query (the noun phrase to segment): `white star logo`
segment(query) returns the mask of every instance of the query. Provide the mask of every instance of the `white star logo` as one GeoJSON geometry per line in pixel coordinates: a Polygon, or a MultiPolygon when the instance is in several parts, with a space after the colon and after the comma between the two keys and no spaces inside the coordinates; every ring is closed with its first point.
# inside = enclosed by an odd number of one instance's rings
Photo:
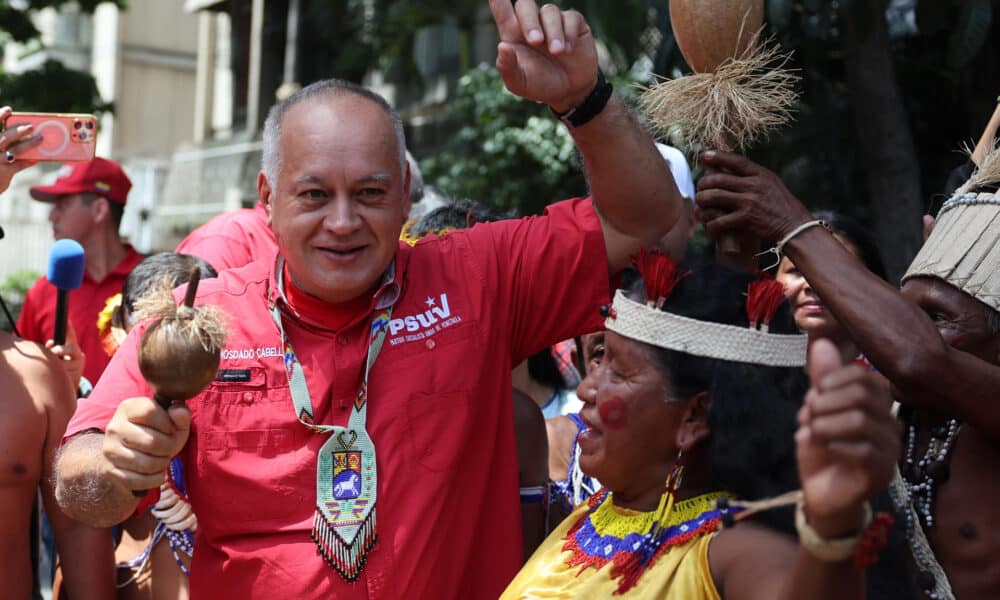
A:
{"type": "Polygon", "coordinates": [[[428,296],[426,300],[425,299],[425,303],[428,307],[432,307],[436,304],[434,298],[428,296]]]}

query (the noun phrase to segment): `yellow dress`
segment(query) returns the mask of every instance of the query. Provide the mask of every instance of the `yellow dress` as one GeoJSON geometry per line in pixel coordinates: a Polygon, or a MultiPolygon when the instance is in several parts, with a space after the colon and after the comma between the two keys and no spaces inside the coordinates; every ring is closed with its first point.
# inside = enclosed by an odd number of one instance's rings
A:
{"type": "Polygon", "coordinates": [[[608,598],[614,596],[637,600],[721,600],[711,576],[708,560],[709,543],[719,527],[722,515],[715,507],[715,500],[727,494],[710,494],[675,503],[663,523],[666,527],[658,544],[642,546],[643,535],[656,520],[656,511],[644,513],[613,506],[610,493],[602,490],[574,510],[543,542],[501,596],[501,600],[532,599],[608,598]],[[631,550],[644,551],[649,559],[644,566],[637,568],[631,550]],[[631,561],[631,579],[627,568],[617,568],[631,561]]]}

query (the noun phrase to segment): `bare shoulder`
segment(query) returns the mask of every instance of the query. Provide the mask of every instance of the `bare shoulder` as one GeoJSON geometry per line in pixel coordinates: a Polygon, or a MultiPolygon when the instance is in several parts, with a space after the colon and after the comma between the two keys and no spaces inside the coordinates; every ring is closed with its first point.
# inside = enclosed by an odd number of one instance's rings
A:
{"type": "Polygon", "coordinates": [[[566,416],[558,416],[545,421],[550,448],[561,456],[565,456],[568,462],[570,452],[579,430],[575,422],[570,418],[566,416]]]}
{"type": "Polygon", "coordinates": [[[743,589],[744,584],[755,584],[760,588],[774,585],[780,582],[780,576],[790,568],[798,548],[797,540],[792,536],[775,531],[757,523],[743,522],[734,527],[725,529],[716,535],[711,542],[709,552],[709,563],[713,581],[726,598],[738,600],[738,595],[724,594],[727,588],[732,590],[743,589]]]}
{"type": "Polygon", "coordinates": [[[48,404],[54,400],[61,400],[68,389],[72,397],[71,385],[65,371],[52,354],[39,344],[14,338],[5,332],[0,338],[0,355],[3,359],[0,363],[0,388],[9,392],[21,389],[37,403],[48,404]]]}
{"type": "Polygon", "coordinates": [[[570,456],[578,430],[574,421],[566,416],[559,416],[545,420],[549,447],[549,465],[550,477],[554,480],[567,480],[570,463],[570,456]]]}

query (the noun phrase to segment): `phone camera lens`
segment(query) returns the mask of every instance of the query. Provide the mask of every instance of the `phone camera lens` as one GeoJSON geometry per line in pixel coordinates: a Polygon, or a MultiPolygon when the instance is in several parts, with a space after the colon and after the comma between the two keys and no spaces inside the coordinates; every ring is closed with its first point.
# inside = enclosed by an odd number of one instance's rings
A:
{"type": "Polygon", "coordinates": [[[94,127],[94,123],[90,121],[87,121],[85,125],[88,130],[92,130],[94,127]]]}
{"type": "Polygon", "coordinates": [[[74,123],[74,128],[78,130],[82,127],[82,123],[78,121],[77,121],[75,122],[74,123]]]}
{"type": "Polygon", "coordinates": [[[88,137],[88,135],[86,131],[82,131],[79,133],[79,137],[81,141],[85,141],[88,137]]]}

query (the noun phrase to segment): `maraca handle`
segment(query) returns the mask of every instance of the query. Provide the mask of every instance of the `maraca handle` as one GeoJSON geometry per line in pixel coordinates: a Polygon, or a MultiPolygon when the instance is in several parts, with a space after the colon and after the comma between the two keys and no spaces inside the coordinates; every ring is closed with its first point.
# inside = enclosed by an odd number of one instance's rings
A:
{"type": "MultiPolygon", "coordinates": [[[[164,410],[168,410],[171,405],[174,404],[172,400],[166,397],[159,394],[154,394],[153,398],[164,410]]],[[[150,490],[133,490],[133,495],[138,498],[144,497],[150,490]]]]}

